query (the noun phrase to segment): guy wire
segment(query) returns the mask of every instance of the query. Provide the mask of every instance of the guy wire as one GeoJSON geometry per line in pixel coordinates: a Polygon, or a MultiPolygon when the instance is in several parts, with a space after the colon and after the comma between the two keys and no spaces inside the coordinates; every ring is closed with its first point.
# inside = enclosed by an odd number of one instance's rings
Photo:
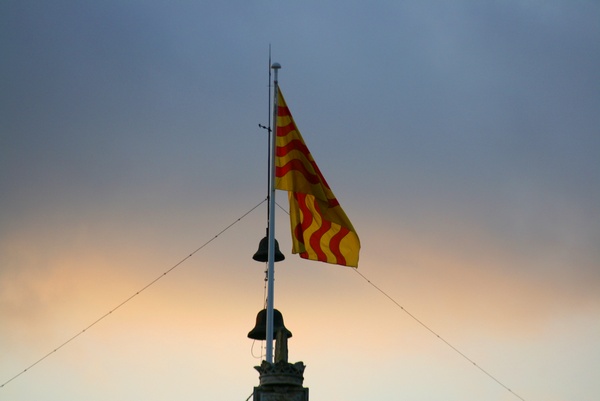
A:
{"type": "Polygon", "coordinates": [[[11,378],[0,385],[0,389],[9,383],[40,363],[51,355],[55,353],[107,317],[130,301],[172,271],[178,267],[221,235],[248,215],[268,199],[263,199],[263,200],[226,227],[207,241],[171,267],[132,295],[113,308],[67,340],[11,378]]]}
{"type": "MultiPolygon", "coordinates": [[[[383,295],[394,304],[415,321],[435,336],[450,348],[498,384],[516,397],[523,401],[526,400],[516,393],[494,376],[480,366],[474,361],[457,348],[450,343],[414,315],[407,310],[393,298],[356,269],[352,268],[353,271],[363,278],[366,282],[383,295]]],[[[277,203],[276,204],[278,207],[288,214],[290,213],[277,203]]]]}
{"type": "Polygon", "coordinates": [[[435,336],[454,351],[498,384],[516,397],[523,401],[525,401],[525,399],[518,395],[494,376],[483,368],[446,340],[414,315],[407,310],[393,298],[372,282],[356,269],[351,269],[353,270],[375,289],[387,298],[411,318],[435,336]]]}

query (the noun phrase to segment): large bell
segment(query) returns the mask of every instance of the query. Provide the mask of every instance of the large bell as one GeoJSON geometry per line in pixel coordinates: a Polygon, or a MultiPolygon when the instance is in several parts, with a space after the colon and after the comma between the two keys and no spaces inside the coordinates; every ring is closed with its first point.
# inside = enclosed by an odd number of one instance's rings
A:
{"type": "MultiPolygon", "coordinates": [[[[260,262],[268,262],[268,238],[266,235],[260,242],[257,252],[253,255],[253,259],[260,262]]],[[[284,260],[285,256],[280,252],[278,243],[275,238],[274,261],[277,262],[284,260]]]]}
{"type": "MultiPolygon", "coordinates": [[[[267,335],[266,332],[267,310],[263,309],[257,314],[255,327],[248,333],[248,337],[252,339],[259,340],[266,340],[267,335]]],[[[292,337],[292,333],[284,326],[283,317],[280,311],[274,308],[273,313],[273,338],[275,340],[276,334],[279,330],[283,330],[287,334],[287,338],[292,337]]]]}

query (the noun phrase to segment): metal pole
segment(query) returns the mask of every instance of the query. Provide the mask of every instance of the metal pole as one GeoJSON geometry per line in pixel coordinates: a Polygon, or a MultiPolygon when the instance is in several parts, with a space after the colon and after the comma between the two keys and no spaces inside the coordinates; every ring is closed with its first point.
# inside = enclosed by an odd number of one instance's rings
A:
{"type": "Polygon", "coordinates": [[[278,95],[277,97],[278,85],[278,71],[281,67],[279,63],[273,63],[271,67],[274,71],[274,77],[273,128],[271,134],[271,154],[269,189],[269,208],[268,231],[268,262],[267,305],[266,350],[266,361],[273,364],[273,338],[274,330],[273,326],[274,304],[274,278],[275,222],[275,158],[276,144],[278,95]]]}

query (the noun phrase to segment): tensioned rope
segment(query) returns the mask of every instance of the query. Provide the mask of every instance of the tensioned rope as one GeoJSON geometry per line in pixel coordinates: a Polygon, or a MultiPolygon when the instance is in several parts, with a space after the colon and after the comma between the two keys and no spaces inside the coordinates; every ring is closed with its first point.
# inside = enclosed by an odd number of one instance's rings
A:
{"type": "Polygon", "coordinates": [[[178,267],[221,235],[235,225],[265,202],[266,199],[263,200],[234,221],[189,254],[153,280],[129,297],[113,308],[67,340],[11,378],[0,385],[1,388],[28,371],[65,346],[107,317],[130,301],[144,291],[178,267]]]}
{"type": "MultiPolygon", "coordinates": [[[[135,293],[110,310],[83,329],[14,376],[0,385],[0,389],[34,367],[59,350],[77,338],[91,328],[120,308],[178,267],[244,218],[266,201],[266,199],[264,199],[249,210],[189,254],[159,276],[147,284],[135,293]]],[[[393,298],[356,269],[352,269],[371,286],[383,295],[416,322],[426,329],[463,358],[469,362],[479,370],[516,397],[523,401],[525,400],[494,376],[442,337],[422,321],[407,310],[393,298]]],[[[284,208],[277,204],[281,209],[288,213],[284,208]]]]}
{"type": "Polygon", "coordinates": [[[490,373],[480,366],[474,361],[442,337],[422,321],[407,310],[393,298],[379,287],[372,282],[356,269],[352,269],[359,275],[369,284],[399,308],[411,318],[435,336],[454,351],[498,384],[516,397],[524,401],[526,400],[521,397],[490,373]]]}
{"type": "MultiPolygon", "coordinates": [[[[375,289],[387,298],[410,317],[419,324],[435,336],[462,357],[498,384],[516,397],[524,401],[526,400],[516,393],[494,376],[480,366],[474,361],[442,337],[414,315],[407,310],[393,298],[379,287],[373,283],[366,277],[356,269],[352,268],[352,270],[362,277],[363,279],[375,289]]],[[[289,215],[289,212],[280,205],[276,203],[279,208],[289,215]]]]}

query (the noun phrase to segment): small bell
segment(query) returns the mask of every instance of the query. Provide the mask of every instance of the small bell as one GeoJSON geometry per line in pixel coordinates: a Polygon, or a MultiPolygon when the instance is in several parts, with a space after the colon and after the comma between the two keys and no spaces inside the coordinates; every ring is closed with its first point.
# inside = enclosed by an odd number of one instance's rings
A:
{"type": "MultiPolygon", "coordinates": [[[[264,262],[268,262],[268,236],[265,236],[260,242],[257,252],[252,257],[255,261],[264,262]]],[[[275,238],[274,261],[277,262],[281,261],[286,258],[280,251],[278,243],[275,238]]]]}
{"type": "MultiPolygon", "coordinates": [[[[252,339],[259,340],[266,340],[267,335],[266,332],[267,310],[263,309],[257,314],[255,327],[248,333],[248,337],[252,339]]],[[[283,317],[280,311],[274,308],[273,313],[273,339],[276,339],[276,334],[279,330],[283,330],[287,338],[292,337],[292,333],[284,326],[283,317]]]]}

